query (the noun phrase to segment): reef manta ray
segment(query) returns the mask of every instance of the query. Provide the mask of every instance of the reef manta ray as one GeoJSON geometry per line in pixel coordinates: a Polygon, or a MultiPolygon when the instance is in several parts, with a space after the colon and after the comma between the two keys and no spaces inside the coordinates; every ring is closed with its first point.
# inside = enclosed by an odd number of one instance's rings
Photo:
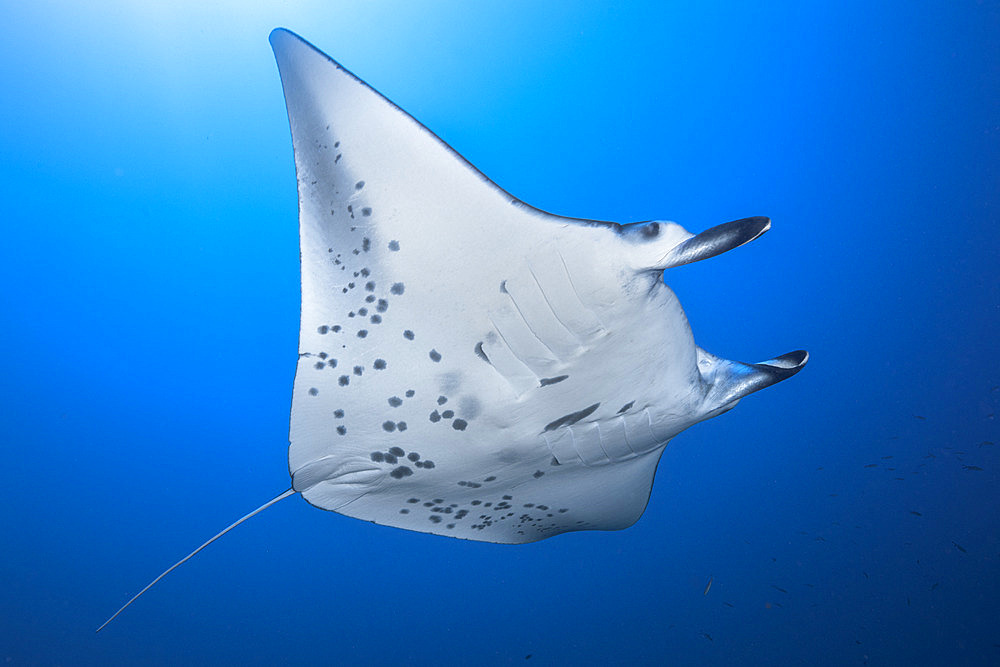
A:
{"type": "Polygon", "coordinates": [[[221,532],[140,591],[120,612],[166,574],[247,518],[296,492],[315,507],[398,528],[495,543],[526,543],[574,530],[614,530],[632,525],[645,510],[659,457],[670,440],[689,426],[732,409],[742,397],[793,375],[805,365],[808,354],[800,350],[754,365],[721,359],[696,346],[685,313],[662,277],[666,269],[715,256],[757,238],[770,227],[768,218],[752,217],[719,225],[694,236],[673,222],[654,221],[625,224],[559,217],[531,207],[502,190],[425,127],[296,34],[277,28],[270,35],[282,82],[292,134],[299,198],[301,269],[301,327],[290,422],[289,468],[293,487],[221,532]]]}

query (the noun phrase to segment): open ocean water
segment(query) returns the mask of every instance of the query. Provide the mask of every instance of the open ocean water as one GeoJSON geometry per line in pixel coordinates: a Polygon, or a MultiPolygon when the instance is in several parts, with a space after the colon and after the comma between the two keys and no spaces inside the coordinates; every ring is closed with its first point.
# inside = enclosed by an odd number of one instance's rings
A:
{"type": "Polygon", "coordinates": [[[4,2],[0,46],[0,294],[2,298],[0,409],[0,662],[11,665],[535,664],[752,665],[1000,665],[1000,6],[996,1],[685,3],[428,2],[400,3],[128,2],[4,2]],[[296,182],[286,111],[267,33],[279,25],[298,32],[414,116],[515,197],[555,214],[610,220],[674,219],[694,232],[752,214],[772,217],[772,231],[746,247],[667,273],[702,348],[728,358],[752,362],[804,347],[812,358],[802,373],[677,436],[663,454],[645,515],[626,531],[572,533],[520,547],[468,542],[382,527],[313,508],[296,496],[267,510],[179,568],[98,635],[93,630],[152,577],[230,522],[287,488],[288,416],[297,349],[299,294],[296,182]]]}

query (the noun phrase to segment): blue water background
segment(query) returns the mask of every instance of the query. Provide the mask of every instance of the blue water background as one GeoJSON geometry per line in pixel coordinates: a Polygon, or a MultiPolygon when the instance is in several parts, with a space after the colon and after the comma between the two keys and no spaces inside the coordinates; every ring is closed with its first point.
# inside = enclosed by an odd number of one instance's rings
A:
{"type": "Polygon", "coordinates": [[[1000,8],[996,2],[737,3],[466,3],[57,2],[3,3],[0,48],[0,304],[0,437],[0,658],[10,665],[209,664],[716,664],[720,665],[997,664],[1000,660],[1000,285],[1000,8]],[[813,355],[803,373],[678,436],[665,451],[645,515],[627,531],[576,533],[517,547],[459,541],[377,526],[314,509],[296,496],[266,511],[180,568],[96,637],[94,629],[154,575],[228,523],[287,487],[287,423],[297,342],[299,300],[295,177],[284,102],[267,35],[277,25],[302,34],[425,124],[510,193],[555,214],[621,221],[672,218],[694,231],[753,214],[773,217],[773,230],[745,248],[667,273],[702,347],[723,356],[752,362],[804,347],[813,355]]]}

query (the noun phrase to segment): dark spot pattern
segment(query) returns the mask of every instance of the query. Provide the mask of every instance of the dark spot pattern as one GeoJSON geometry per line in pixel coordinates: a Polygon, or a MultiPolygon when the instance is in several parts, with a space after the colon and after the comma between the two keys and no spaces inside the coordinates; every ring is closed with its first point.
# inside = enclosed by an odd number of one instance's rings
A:
{"type": "Polygon", "coordinates": [[[373,368],[377,370],[384,370],[387,365],[386,361],[380,358],[375,360],[373,364],[373,368]]]}
{"type": "Polygon", "coordinates": [[[403,402],[398,396],[393,396],[388,399],[388,404],[392,407],[396,408],[401,406],[403,402]]]}
{"type": "Polygon", "coordinates": [[[585,418],[597,410],[601,403],[596,403],[579,411],[568,414],[547,424],[544,429],[544,432],[552,431],[559,427],[574,424],[585,418]]]}
{"type": "Polygon", "coordinates": [[[405,289],[404,283],[398,282],[391,285],[390,292],[395,295],[401,295],[404,293],[405,289]]]}
{"type": "Polygon", "coordinates": [[[390,472],[390,476],[396,479],[401,479],[408,476],[412,475],[413,471],[409,467],[405,466],[398,466],[390,472]]]}
{"type": "Polygon", "coordinates": [[[483,349],[483,342],[481,341],[476,344],[474,350],[476,355],[484,361],[489,364],[491,363],[488,357],[485,353],[483,349]]]}
{"type": "Polygon", "coordinates": [[[399,251],[400,247],[399,242],[395,240],[393,240],[388,243],[388,249],[391,251],[399,251]]]}
{"type": "Polygon", "coordinates": [[[440,362],[442,358],[441,354],[434,349],[429,352],[430,359],[436,363],[440,362]]]}
{"type": "Polygon", "coordinates": [[[455,419],[452,426],[455,430],[464,431],[468,425],[466,421],[462,419],[455,419]]]}
{"type": "Polygon", "coordinates": [[[415,336],[414,335],[413,331],[409,330],[405,330],[403,333],[403,337],[409,340],[413,340],[415,336]]]}
{"type": "Polygon", "coordinates": [[[561,382],[565,380],[570,376],[567,375],[558,376],[549,378],[540,378],[540,386],[543,387],[547,386],[561,382]]]}
{"type": "Polygon", "coordinates": [[[310,388],[308,392],[311,396],[315,396],[319,393],[318,389],[314,387],[315,388],[310,388]]]}

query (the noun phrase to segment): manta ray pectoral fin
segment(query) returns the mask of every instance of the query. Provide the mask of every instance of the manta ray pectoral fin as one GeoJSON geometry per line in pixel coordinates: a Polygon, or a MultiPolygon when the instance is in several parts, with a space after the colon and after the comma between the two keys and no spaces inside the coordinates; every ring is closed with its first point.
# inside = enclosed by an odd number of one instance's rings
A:
{"type": "Polygon", "coordinates": [[[762,216],[755,216],[720,224],[694,236],[675,223],[652,222],[628,224],[621,227],[622,235],[637,248],[635,257],[640,269],[659,271],[710,258],[745,244],[757,238],[770,228],[770,219],[762,216]]]}
{"type": "Polygon", "coordinates": [[[699,349],[699,368],[703,378],[710,386],[706,398],[705,410],[714,416],[734,407],[741,398],[795,375],[807,363],[809,355],[805,350],[794,351],[766,361],[753,364],[748,364],[719,358],[699,349]]]}

